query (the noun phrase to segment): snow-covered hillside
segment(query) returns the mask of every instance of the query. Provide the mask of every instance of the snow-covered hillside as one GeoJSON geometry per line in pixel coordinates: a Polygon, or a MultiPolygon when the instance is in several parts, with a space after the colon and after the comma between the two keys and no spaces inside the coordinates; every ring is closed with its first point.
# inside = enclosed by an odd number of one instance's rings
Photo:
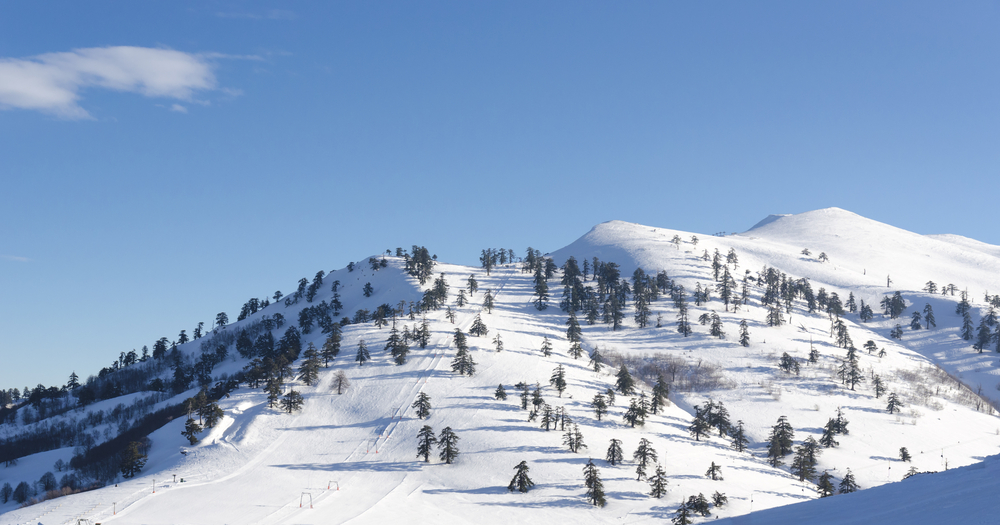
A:
{"type": "MultiPolygon", "coordinates": [[[[818,439],[839,409],[849,423],[849,433],[838,435],[839,447],[822,448],[817,469],[839,480],[850,470],[863,490],[899,481],[908,470],[938,471],[974,463],[1000,451],[1000,421],[986,398],[996,398],[1000,375],[992,348],[977,354],[959,335],[962,318],[954,313],[960,295],[924,292],[927,280],[968,291],[976,324],[986,312],[985,294],[1000,291],[1000,249],[956,236],[920,236],[834,208],[789,216],[771,216],[744,234],[712,237],[616,221],[603,224],[550,256],[560,267],[569,259],[617,263],[625,280],[639,267],[652,277],[662,271],[688,294],[702,287],[713,291],[708,302],[687,301],[693,333],[686,337],[677,331],[678,308],[666,293],[650,304],[652,323],[638,327],[630,299],[619,331],[579,313],[583,349],[604,355],[605,368],[595,373],[585,356],[573,359],[567,339],[567,313],[559,309],[561,272],[547,281],[552,298],[546,310],[535,309],[533,276],[514,263],[491,270],[437,263],[434,277],[443,273],[450,287],[445,308],[425,312],[432,334],[427,348],[412,347],[406,363],[398,367],[384,348],[390,328],[365,322],[344,325],[342,351],[314,386],[294,385],[306,397],[302,411],[291,414],[267,408],[266,394],[245,384],[218,403],[227,415],[193,447],[181,436],[183,417],[153,432],[149,461],[138,478],[19,509],[11,502],[0,506],[0,523],[67,523],[79,517],[114,523],[366,523],[394,519],[493,523],[535,520],[649,523],[672,517],[680,503],[697,494],[725,493],[729,504],[712,509],[713,516],[739,516],[817,498],[815,481],[799,481],[789,473],[790,454],[778,469],[766,462],[768,434],[781,415],[793,426],[796,446],[809,436],[818,439]],[[802,297],[793,300],[781,326],[768,326],[759,276],[766,266],[846,300],[851,295],[876,310],[874,319],[864,323],[855,312],[841,316],[859,354],[864,380],[852,390],[836,376],[847,352],[831,338],[832,315],[820,310],[810,313],[802,297]],[[670,406],[634,429],[622,420],[630,398],[621,395],[600,422],[590,404],[595,395],[615,386],[615,365],[625,363],[634,375],[652,378],[660,371],[671,386],[670,406]],[[587,446],[575,454],[563,443],[567,428],[547,431],[522,408],[514,383],[539,384],[546,404],[564,408],[587,446]],[[709,400],[725,405],[733,422],[744,421],[749,450],[737,453],[718,433],[695,440],[688,431],[696,408],[709,400]],[[456,431],[461,452],[455,464],[416,458],[416,435],[423,425],[456,431]],[[637,479],[633,454],[642,438],[651,441],[670,483],[663,499],[649,497],[650,485],[637,479]],[[710,258],[717,252],[738,257],[725,266],[738,283],[748,276],[748,301],[737,310],[720,302],[710,258]],[[455,328],[467,333],[478,315],[490,333],[468,338],[477,371],[471,378],[452,372],[455,328]],[[591,457],[601,472],[608,505],[598,509],[587,502],[582,469],[591,457]],[[507,491],[516,464],[526,460],[535,486],[525,494],[507,491]],[[879,302],[898,290],[908,306],[898,320],[882,314],[879,302]],[[938,326],[911,330],[910,313],[932,306],[938,326]],[[613,467],[604,460],[610,439],[621,440],[626,462],[613,467]],[[431,396],[430,418],[419,420],[411,405],[421,392],[431,396]],[[716,313],[726,336],[713,337],[697,318],[716,313]],[[480,286],[463,307],[455,300],[472,274],[480,286]],[[568,385],[561,397],[549,380],[557,366],[565,368],[568,385]],[[362,339],[374,358],[360,367],[353,358],[362,339]],[[777,367],[785,352],[799,363],[798,375],[777,367]],[[889,392],[897,394],[904,408],[893,415],[885,411],[889,392]],[[352,385],[338,396],[332,382],[342,370],[352,385]],[[495,308],[488,312],[482,305],[486,289],[495,295],[495,308]],[[876,397],[871,384],[876,374],[888,390],[876,397]],[[704,475],[712,463],[721,466],[721,481],[704,475]],[[749,330],[749,345],[738,343],[741,320],[749,330]],[[545,337],[554,344],[551,357],[540,352],[545,337]],[[501,383],[510,397],[504,402],[493,397],[501,383]],[[900,446],[910,450],[912,462],[898,460],[900,446]],[[904,328],[901,340],[888,336],[898,323],[904,328]],[[885,354],[862,349],[869,340],[885,354]]],[[[387,257],[387,267],[375,271],[366,263],[329,273],[325,282],[339,281],[344,315],[386,304],[419,302],[431,283],[422,286],[404,271],[402,258],[387,257]],[[371,298],[361,293],[371,283],[371,298]]],[[[0,483],[37,480],[58,457],[68,461],[70,448],[35,454],[0,472],[0,483]]],[[[234,331],[279,312],[292,324],[309,304],[304,300],[290,306],[278,302],[223,330],[234,331]]],[[[212,373],[235,375],[247,362],[232,353],[212,373]]],[[[327,335],[315,329],[301,340],[321,348],[327,335]]],[[[397,326],[415,331],[422,318],[403,315],[397,326]]],[[[865,492],[823,500],[827,507],[862,497],[865,492]]],[[[325,284],[311,304],[333,300],[333,291],[325,284]]],[[[178,347],[184,353],[200,355],[199,340],[178,347]]],[[[899,486],[926,484],[939,476],[922,475],[899,486]]],[[[9,436],[24,426],[0,426],[9,436]]],[[[84,411],[59,415],[80,421],[84,411]]],[[[192,390],[176,395],[174,402],[196,394],[192,390]]],[[[584,285],[595,287],[592,271],[584,285]]]]}

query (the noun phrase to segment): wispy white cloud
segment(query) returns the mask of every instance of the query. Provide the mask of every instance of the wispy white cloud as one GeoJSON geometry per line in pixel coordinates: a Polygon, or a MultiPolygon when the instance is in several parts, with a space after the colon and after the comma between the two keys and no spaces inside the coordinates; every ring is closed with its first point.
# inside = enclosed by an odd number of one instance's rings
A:
{"type": "Polygon", "coordinates": [[[24,257],[8,255],[4,255],[0,254],[0,259],[18,262],[31,262],[31,259],[24,257]]]}
{"type": "Polygon", "coordinates": [[[219,12],[215,15],[221,18],[240,19],[252,19],[289,20],[293,20],[297,19],[298,15],[291,11],[279,9],[273,9],[262,13],[236,12],[219,12]]]}
{"type": "Polygon", "coordinates": [[[187,108],[179,104],[174,103],[170,108],[170,111],[175,112],[184,113],[188,113],[188,112],[187,108]]]}
{"type": "Polygon", "coordinates": [[[195,92],[216,89],[216,81],[210,59],[223,57],[186,53],[175,50],[126,46],[78,49],[69,52],[49,53],[22,59],[0,58],[0,109],[25,109],[41,111],[66,119],[91,119],[90,114],[78,104],[81,90],[90,87],[99,87],[119,91],[136,93],[149,97],[160,97],[191,101],[195,92]]]}

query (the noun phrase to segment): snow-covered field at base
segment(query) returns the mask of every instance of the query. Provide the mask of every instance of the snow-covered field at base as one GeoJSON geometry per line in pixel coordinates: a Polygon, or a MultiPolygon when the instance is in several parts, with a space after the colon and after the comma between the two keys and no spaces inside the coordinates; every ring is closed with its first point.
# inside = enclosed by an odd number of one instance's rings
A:
{"type": "MultiPolygon", "coordinates": [[[[959,381],[995,399],[1000,378],[996,353],[975,353],[958,335],[957,297],[921,292],[926,280],[969,290],[977,325],[985,292],[1000,292],[1000,248],[955,236],[921,236],[835,209],[774,218],[744,234],[725,237],[702,236],[695,247],[691,233],[619,222],[605,223],[551,256],[559,266],[570,256],[618,263],[625,279],[640,265],[649,275],[664,270],[688,291],[715,283],[702,253],[737,251],[739,261],[734,278],[768,265],[846,298],[850,292],[877,311],[875,319],[863,324],[855,313],[844,316],[856,347],[871,339],[887,353],[882,358],[859,351],[866,378],[877,373],[905,404],[901,414],[887,414],[885,397],[876,399],[869,380],[852,391],[840,383],[834,372],[846,353],[831,340],[827,313],[808,314],[799,300],[784,327],[767,327],[758,287],[740,312],[727,312],[717,297],[699,307],[689,302],[695,333],[683,338],[676,330],[676,309],[666,296],[652,304],[654,320],[661,313],[664,326],[639,328],[629,320],[619,332],[582,321],[584,349],[637,357],[676,358],[716,378],[698,390],[674,389],[668,410],[631,429],[621,419],[628,400],[621,395],[604,421],[597,421],[589,405],[594,394],[614,384],[613,370],[597,373],[567,354],[566,314],[559,309],[559,274],[549,281],[552,305],[541,313],[532,306],[533,278],[512,265],[495,269],[488,277],[482,269],[438,263],[434,273],[444,272],[451,287],[448,302],[457,314],[453,325],[441,309],[427,314],[434,337],[427,349],[412,348],[407,364],[396,366],[383,348],[389,329],[366,324],[346,326],[342,352],[315,387],[295,386],[306,398],[303,411],[289,415],[267,407],[265,393],[244,387],[220,402],[227,418],[192,447],[180,434],[184,421],[174,421],[153,433],[149,463],[137,479],[19,509],[12,503],[0,506],[0,523],[67,523],[81,516],[105,523],[371,523],[389,520],[500,523],[536,521],[658,522],[671,517],[680,502],[695,494],[725,493],[730,500],[710,517],[738,517],[736,523],[785,523],[785,516],[834,516],[834,510],[795,510],[855,506],[877,491],[903,496],[920,487],[932,502],[934,479],[961,484],[981,479],[984,470],[962,469],[759,514],[762,510],[816,499],[815,485],[766,464],[764,440],[780,415],[789,418],[798,445],[808,436],[818,438],[839,407],[851,424],[837,448],[824,448],[818,466],[840,478],[850,469],[863,490],[900,480],[912,465],[921,471],[940,471],[973,464],[1000,452],[1000,419],[959,381]],[[563,443],[563,431],[544,431],[521,410],[514,383],[541,384],[546,403],[563,407],[582,431],[587,448],[572,454],[563,443]],[[694,440],[687,432],[694,408],[709,399],[725,403],[733,422],[743,420],[750,440],[750,451],[737,454],[723,437],[694,440]],[[416,433],[424,424],[457,432],[461,454],[454,465],[416,459],[416,433]],[[641,438],[650,439],[671,482],[663,499],[648,497],[649,485],[637,479],[631,455],[641,438]],[[471,379],[451,372],[453,329],[467,331],[479,313],[491,332],[485,337],[468,337],[478,371],[471,379]],[[599,509],[586,503],[582,469],[591,457],[600,469],[609,504],[599,509]],[[527,460],[535,487],[526,494],[507,492],[514,465],[527,460]],[[898,289],[909,304],[901,320],[880,315],[879,300],[898,289]],[[909,313],[929,303],[935,309],[937,329],[910,331],[909,313]],[[726,339],[712,338],[696,318],[713,310],[722,317],[726,339]],[[472,273],[481,287],[466,307],[455,306],[455,295],[472,273]],[[429,394],[434,407],[428,420],[418,420],[410,406],[420,391],[429,394]],[[622,439],[626,463],[612,467],[603,459],[610,439],[622,439]],[[547,381],[558,364],[565,366],[570,385],[560,398],[547,381]],[[776,367],[783,351],[800,360],[800,375],[788,375],[776,367]],[[341,396],[331,389],[333,375],[344,370],[353,385],[341,396]],[[367,343],[374,359],[360,368],[353,359],[360,339],[367,343]],[[746,349],[737,343],[738,323],[747,319],[752,342],[746,349]],[[485,289],[497,291],[493,313],[480,310],[485,289]],[[710,481],[704,474],[712,462],[722,466],[723,481],[710,481]],[[539,350],[544,336],[554,343],[554,355],[544,358],[539,350]],[[492,394],[501,382],[511,397],[497,402],[492,394]],[[821,352],[816,365],[805,362],[811,344],[821,352]],[[887,335],[898,322],[906,329],[901,341],[887,335]],[[901,463],[897,452],[905,445],[914,458],[901,463]],[[502,336],[504,350],[494,352],[494,335],[502,336]]],[[[419,300],[423,289],[402,271],[402,260],[389,257],[389,267],[374,273],[364,262],[353,272],[333,271],[325,281],[341,280],[345,316],[359,309],[419,300]],[[360,290],[370,281],[376,293],[365,299],[360,290]]],[[[24,457],[16,467],[0,470],[0,483],[38,479],[58,457],[68,461],[71,449],[24,457]]],[[[275,304],[242,323],[280,311],[291,323],[306,302],[291,306],[275,304]]],[[[215,372],[235,372],[245,363],[239,359],[223,362],[215,372]]],[[[321,346],[325,336],[316,329],[302,340],[321,346]]],[[[331,300],[328,285],[314,301],[331,300]]],[[[195,341],[180,348],[198,353],[195,341]]],[[[400,321],[411,328],[421,319],[400,321]]]]}

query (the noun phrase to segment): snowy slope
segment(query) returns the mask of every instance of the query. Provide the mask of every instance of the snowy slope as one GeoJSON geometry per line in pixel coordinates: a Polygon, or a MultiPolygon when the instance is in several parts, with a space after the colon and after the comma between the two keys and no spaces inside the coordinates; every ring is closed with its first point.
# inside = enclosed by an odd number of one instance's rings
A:
{"type": "MultiPolygon", "coordinates": [[[[541,312],[532,307],[532,277],[512,265],[496,269],[488,277],[481,269],[438,263],[434,273],[445,273],[451,288],[448,303],[457,315],[453,325],[441,309],[427,314],[434,337],[427,349],[412,348],[408,363],[396,367],[383,349],[388,331],[368,323],[345,326],[342,352],[315,387],[295,386],[307,398],[304,410],[291,416],[267,407],[263,392],[243,387],[221,402],[227,418],[192,447],[179,435],[184,421],[174,421],[153,434],[151,459],[138,479],[16,510],[11,502],[0,507],[0,523],[64,523],[81,516],[114,523],[370,523],[388,520],[464,522],[556,521],[651,522],[670,517],[681,501],[694,494],[726,493],[730,503],[713,514],[757,519],[759,510],[816,498],[815,487],[765,463],[763,442],[778,416],[788,416],[798,444],[807,436],[817,437],[839,407],[850,422],[850,435],[839,436],[840,446],[822,451],[819,468],[840,477],[850,468],[864,489],[898,481],[911,465],[924,472],[969,465],[1000,452],[1000,420],[955,377],[996,397],[998,378],[995,355],[974,353],[956,334],[960,319],[953,313],[957,297],[927,294],[919,290],[928,279],[969,289],[979,308],[984,291],[1000,290],[1000,262],[985,244],[917,235],[834,208],[790,216],[772,216],[747,233],[725,237],[702,236],[694,246],[691,233],[614,221],[600,225],[567,247],[551,253],[558,265],[571,256],[619,263],[625,279],[639,266],[651,274],[663,269],[687,290],[715,284],[703,251],[739,254],[735,277],[770,266],[846,297],[850,293],[876,308],[883,295],[898,289],[911,305],[904,315],[931,302],[938,316],[937,329],[906,332],[902,340],[889,339],[888,332],[898,321],[878,316],[867,324],[851,313],[845,319],[857,347],[870,339],[886,350],[886,356],[860,355],[865,374],[879,374],[906,405],[901,414],[888,415],[867,382],[851,392],[834,375],[844,351],[830,340],[830,319],[823,313],[808,314],[798,303],[785,327],[766,327],[757,288],[740,312],[726,311],[717,298],[700,307],[690,303],[694,334],[684,338],[674,330],[676,310],[666,297],[652,304],[663,326],[638,328],[630,319],[621,331],[583,323],[584,347],[642,362],[679,363],[682,375],[713,378],[694,386],[676,383],[668,410],[634,429],[623,424],[623,397],[602,422],[595,419],[589,399],[615,382],[609,368],[597,373],[566,354],[565,313],[558,309],[559,275],[549,281],[553,306],[541,312]],[[512,385],[520,381],[541,384],[546,403],[564,407],[583,433],[588,448],[574,455],[562,444],[563,431],[546,431],[526,418],[512,385]],[[744,420],[752,444],[749,453],[735,453],[723,437],[694,441],[687,432],[695,406],[709,399],[724,402],[734,420],[744,420]],[[671,482],[668,496],[659,500],[647,496],[649,485],[637,480],[633,461],[613,468],[602,459],[611,438],[622,439],[627,461],[641,438],[651,439],[671,482]],[[462,453],[455,465],[417,461],[415,435],[422,425],[456,430],[462,453]],[[491,331],[486,338],[470,337],[478,372],[471,379],[451,372],[454,328],[467,331],[479,313],[491,331]],[[586,503],[581,469],[590,457],[601,469],[609,505],[600,510],[586,503]],[[525,495],[506,491],[515,464],[527,460],[536,487],[525,495]],[[713,310],[721,316],[728,337],[717,340],[694,320],[713,310]],[[431,395],[434,407],[428,421],[417,420],[410,405],[420,391],[431,395]],[[472,273],[481,287],[465,307],[455,305],[455,295],[472,273]],[[560,398],[547,380],[559,363],[567,369],[569,386],[560,398]],[[777,370],[777,362],[784,351],[803,362],[798,377],[777,370]],[[342,396],[330,391],[333,375],[343,369],[353,384],[342,396]],[[374,360],[360,367],[353,360],[359,340],[366,340],[374,360]],[[750,326],[751,344],[745,348],[736,343],[737,325],[745,318],[750,326]],[[497,308],[487,314],[480,306],[485,289],[497,291],[497,308]],[[724,481],[710,481],[703,475],[711,462],[722,465],[724,481]],[[555,354],[544,358],[539,350],[544,336],[554,343],[555,354]],[[804,363],[811,344],[821,352],[818,364],[804,363]],[[909,465],[895,459],[901,445],[914,455],[909,465]],[[497,402],[492,393],[502,382],[511,398],[497,402]],[[492,340],[499,333],[505,349],[496,353],[492,340]],[[815,259],[821,251],[831,258],[824,264],[815,259]]],[[[389,258],[389,268],[333,271],[324,281],[340,280],[345,316],[359,309],[419,300],[425,288],[403,272],[401,259],[389,258]],[[376,292],[366,299],[360,289],[370,281],[376,292]]],[[[38,478],[62,450],[23,459],[16,472],[0,470],[0,482],[38,478]]],[[[306,302],[287,307],[276,303],[227,331],[279,311],[292,323],[306,302]]],[[[216,372],[235,373],[245,362],[231,357],[216,372]]],[[[324,338],[317,329],[302,340],[320,346],[324,338]]],[[[899,485],[912,485],[937,476],[919,476],[899,485]]],[[[332,299],[327,285],[314,301],[332,299]]],[[[400,320],[412,329],[420,318],[400,320]]],[[[181,350],[199,353],[197,342],[181,350]]]]}

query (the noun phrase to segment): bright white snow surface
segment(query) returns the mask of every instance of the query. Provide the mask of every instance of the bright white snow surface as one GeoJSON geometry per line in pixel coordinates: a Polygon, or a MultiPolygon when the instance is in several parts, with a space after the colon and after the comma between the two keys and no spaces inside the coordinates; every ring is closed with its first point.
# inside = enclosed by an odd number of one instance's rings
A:
{"type": "MultiPolygon", "coordinates": [[[[876,399],[869,380],[851,391],[834,374],[846,352],[832,343],[827,313],[807,313],[800,300],[783,327],[766,327],[759,288],[753,286],[749,303],[737,312],[727,311],[717,297],[700,307],[688,301],[695,334],[684,338],[675,330],[676,310],[667,296],[652,304],[653,316],[662,315],[662,327],[638,328],[630,318],[619,332],[581,320],[585,349],[637,357],[683,360],[686,373],[705,373],[716,380],[697,390],[674,389],[667,412],[649,418],[644,427],[629,428],[621,418],[629,399],[621,396],[603,421],[597,421],[589,405],[594,394],[614,384],[613,370],[591,371],[586,360],[568,357],[559,275],[550,280],[551,307],[540,312],[532,306],[533,278],[514,266],[496,268],[489,277],[480,269],[438,263],[451,285],[448,303],[458,316],[452,325],[442,309],[427,314],[434,335],[428,349],[412,348],[407,364],[397,367],[383,349],[389,329],[366,324],[345,327],[342,352],[314,388],[296,384],[307,400],[302,411],[291,416],[266,407],[265,393],[243,387],[220,403],[228,416],[220,426],[201,435],[199,445],[187,446],[178,420],[153,433],[151,458],[140,477],[109,487],[17,509],[10,503],[1,507],[0,523],[66,523],[79,516],[112,523],[375,523],[389,520],[494,523],[527,522],[659,522],[672,516],[680,502],[695,494],[726,493],[730,504],[713,510],[713,516],[758,520],[762,510],[817,498],[815,487],[765,463],[765,439],[778,417],[785,415],[795,430],[795,443],[819,434],[839,406],[850,424],[838,447],[823,449],[818,466],[840,479],[850,467],[862,489],[899,481],[910,466],[929,472],[970,465],[1000,451],[1000,420],[956,379],[997,398],[997,357],[992,351],[979,354],[958,336],[957,296],[921,292],[926,280],[969,290],[977,325],[985,292],[1000,292],[1000,248],[961,238],[917,235],[836,208],[771,219],[743,234],[719,238],[700,235],[696,246],[690,233],[614,221],[602,224],[552,256],[560,266],[569,256],[619,263],[625,279],[640,265],[649,275],[664,270],[690,293],[698,285],[715,287],[710,264],[701,258],[703,252],[738,253],[739,265],[728,267],[737,281],[767,265],[847,298],[850,292],[877,311],[874,320],[863,324],[855,313],[844,316],[856,347],[871,339],[887,353],[882,358],[859,351],[867,379],[877,373],[905,404],[902,413],[886,414],[886,398],[876,399]],[[544,431],[521,410],[514,382],[540,383],[547,404],[565,407],[589,447],[574,455],[562,443],[564,431],[544,431]],[[750,451],[738,454],[718,435],[696,442],[687,432],[694,408],[709,399],[724,402],[733,421],[745,421],[750,451]],[[416,433],[424,424],[457,432],[461,454],[454,465],[416,459],[416,433]],[[650,498],[648,484],[637,480],[632,455],[641,437],[651,441],[671,481],[664,499],[650,498]],[[478,371],[471,379],[451,372],[454,328],[467,332],[478,313],[491,331],[486,337],[468,337],[478,371]],[[582,469],[590,457],[600,469],[609,504],[602,509],[587,504],[582,469]],[[526,494],[507,492],[516,464],[527,460],[535,487],[526,494]],[[900,320],[881,315],[879,300],[898,289],[909,305],[900,320]],[[909,314],[929,303],[935,309],[937,328],[910,330],[909,314]],[[726,338],[713,338],[696,318],[713,310],[722,317],[726,338]],[[627,462],[613,468],[603,459],[610,439],[621,439],[627,462]],[[434,407],[428,420],[418,420],[410,407],[419,392],[429,393],[434,407]],[[473,273],[481,288],[465,307],[456,307],[455,296],[473,273]],[[565,366],[570,385],[560,398],[547,379],[558,364],[565,366]],[[800,376],[785,374],[776,367],[783,351],[801,362],[800,376]],[[331,391],[332,376],[343,369],[353,384],[342,396],[331,391]],[[374,359],[360,368],[353,359],[360,339],[367,343],[374,359]],[[737,343],[738,323],[746,319],[752,342],[746,349],[737,343]],[[490,314],[480,309],[485,289],[495,290],[497,307],[490,314]],[[704,474],[712,462],[722,466],[723,481],[710,481],[704,474]],[[552,341],[556,353],[544,358],[539,351],[544,336],[552,341]],[[507,388],[508,401],[496,401],[492,395],[500,382],[507,388]],[[818,364],[806,363],[811,343],[821,352],[818,364]],[[901,341],[887,336],[898,322],[906,329],[901,341]],[[903,445],[914,455],[911,464],[896,459],[903,445]],[[504,351],[494,352],[493,338],[501,335],[504,351]]],[[[362,262],[354,272],[332,271],[316,301],[330,300],[329,282],[340,280],[345,315],[384,303],[418,301],[424,288],[403,272],[401,259],[389,257],[389,267],[375,272],[362,262]],[[376,289],[372,298],[361,296],[366,281],[376,289]]],[[[939,479],[976,479],[982,472],[965,470],[921,476],[893,486],[897,494],[939,479]]],[[[862,500],[866,491],[774,511],[774,523],[812,507],[862,500]]],[[[273,305],[242,323],[279,312],[293,323],[305,300],[293,306],[273,305]]],[[[23,468],[13,477],[0,469],[0,482],[38,479],[53,456],[46,456],[32,477],[23,468]]],[[[245,363],[232,357],[216,370],[232,373],[245,363]]],[[[324,337],[317,328],[303,340],[321,347],[324,337]]],[[[819,522],[838,522],[831,511],[819,510],[819,522]]],[[[198,353],[197,340],[181,349],[198,353]]],[[[400,320],[411,329],[421,320],[400,320]]]]}

